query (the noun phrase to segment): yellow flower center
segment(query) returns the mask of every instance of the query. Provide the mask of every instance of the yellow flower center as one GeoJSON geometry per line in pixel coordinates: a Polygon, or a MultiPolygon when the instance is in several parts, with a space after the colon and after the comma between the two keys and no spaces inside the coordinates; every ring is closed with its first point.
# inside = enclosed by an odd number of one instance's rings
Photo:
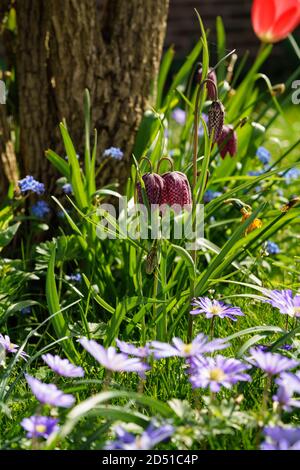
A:
{"type": "Polygon", "coordinates": [[[213,315],[217,315],[221,312],[222,308],[218,305],[213,305],[210,310],[210,313],[213,315]]]}
{"type": "Polygon", "coordinates": [[[47,429],[45,425],[39,424],[35,426],[35,428],[36,432],[40,433],[44,433],[46,430],[47,429]]]}
{"type": "Polygon", "coordinates": [[[186,354],[190,354],[192,350],[192,346],[193,346],[191,343],[189,344],[184,345],[183,350],[184,353],[186,354]]]}
{"type": "Polygon", "coordinates": [[[294,307],[294,316],[299,316],[300,314],[300,306],[296,307],[294,307]]]}
{"type": "Polygon", "coordinates": [[[215,368],[210,371],[210,375],[209,376],[211,380],[219,382],[223,380],[225,377],[225,375],[221,368],[215,368]]]}

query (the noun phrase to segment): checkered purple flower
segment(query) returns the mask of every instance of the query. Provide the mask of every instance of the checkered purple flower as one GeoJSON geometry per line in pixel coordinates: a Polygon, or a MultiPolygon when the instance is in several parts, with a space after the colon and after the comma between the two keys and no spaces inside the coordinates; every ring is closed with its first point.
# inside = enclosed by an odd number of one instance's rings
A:
{"type": "Polygon", "coordinates": [[[244,315],[240,308],[232,306],[216,300],[212,300],[207,297],[200,297],[193,299],[192,304],[196,308],[189,313],[193,315],[204,314],[206,318],[210,319],[215,317],[224,318],[229,318],[234,321],[236,321],[236,316],[244,316],[244,315]]]}
{"type": "Polygon", "coordinates": [[[145,371],[149,370],[149,366],[145,363],[141,362],[139,358],[128,358],[127,354],[118,353],[114,347],[110,347],[106,349],[95,341],[93,340],[89,340],[86,338],[82,338],[78,340],[79,342],[89,354],[91,354],[102,366],[109,370],[117,372],[136,372],[143,377],[145,375],[145,371]]]}
{"type": "Polygon", "coordinates": [[[67,377],[83,377],[84,375],[84,371],[81,367],[77,366],[76,366],[68,361],[68,359],[63,359],[61,358],[57,355],[54,356],[48,353],[49,354],[43,355],[42,354],[42,358],[47,365],[55,372],[59,375],[67,377]]]}
{"type": "Polygon", "coordinates": [[[32,416],[29,418],[24,418],[20,424],[27,432],[27,438],[47,438],[54,432],[58,431],[59,428],[57,424],[58,423],[58,419],[53,418],[45,416],[32,416]]]}
{"type": "Polygon", "coordinates": [[[289,315],[291,317],[300,317],[300,294],[293,294],[292,290],[289,289],[285,290],[272,290],[264,289],[263,293],[265,296],[264,302],[271,304],[275,308],[279,309],[280,313],[289,315]]]}
{"type": "Polygon", "coordinates": [[[115,427],[116,440],[107,442],[105,449],[108,450],[148,450],[153,449],[156,445],[169,439],[174,432],[174,427],[168,424],[164,424],[158,427],[150,424],[146,430],[139,436],[136,436],[126,431],[123,427],[119,426],[115,427]]]}
{"type": "MultiPolygon", "coordinates": [[[[16,354],[18,352],[19,346],[16,344],[12,343],[9,336],[0,334],[0,346],[2,346],[4,350],[8,353],[16,354]]],[[[22,357],[25,361],[27,357],[29,357],[27,353],[23,351],[22,352],[21,350],[20,357],[22,357]]]]}
{"type": "Polygon", "coordinates": [[[29,386],[30,386],[32,392],[41,404],[46,404],[57,407],[69,408],[74,404],[75,398],[70,394],[65,394],[60,390],[53,384],[46,384],[31,376],[26,373],[25,377],[29,386]]]}
{"type": "Polygon", "coordinates": [[[256,348],[250,348],[250,358],[247,359],[251,364],[264,371],[269,376],[280,374],[280,373],[291,369],[299,365],[299,362],[295,360],[281,355],[281,354],[262,351],[256,348]]]}
{"type": "Polygon", "coordinates": [[[222,339],[215,339],[210,341],[205,335],[201,333],[190,344],[186,344],[179,338],[173,338],[172,344],[156,341],[151,341],[151,351],[156,359],[159,359],[169,357],[174,357],[174,356],[187,358],[213,352],[219,350],[227,348],[230,345],[222,339]]]}
{"type": "Polygon", "coordinates": [[[228,389],[240,381],[250,381],[251,378],[245,371],[252,367],[236,359],[225,357],[221,355],[217,355],[216,357],[200,357],[191,359],[190,376],[190,381],[193,388],[209,388],[213,392],[219,392],[222,386],[228,389]]]}
{"type": "Polygon", "coordinates": [[[264,434],[266,439],[261,445],[261,450],[300,450],[300,428],[292,428],[276,426],[272,427],[264,427],[264,434]]]}

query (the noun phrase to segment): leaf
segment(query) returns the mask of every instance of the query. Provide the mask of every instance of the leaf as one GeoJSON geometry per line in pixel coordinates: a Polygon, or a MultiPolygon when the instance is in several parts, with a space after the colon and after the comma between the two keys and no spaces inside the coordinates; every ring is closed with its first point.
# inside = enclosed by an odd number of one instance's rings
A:
{"type": "Polygon", "coordinates": [[[61,157],[53,151],[49,149],[45,152],[46,156],[48,159],[57,170],[65,177],[69,180],[70,180],[70,169],[68,163],[61,157]]]}
{"type": "Polygon", "coordinates": [[[11,242],[15,235],[17,231],[21,224],[22,223],[18,222],[14,224],[5,229],[0,231],[0,249],[6,246],[11,242]]]}

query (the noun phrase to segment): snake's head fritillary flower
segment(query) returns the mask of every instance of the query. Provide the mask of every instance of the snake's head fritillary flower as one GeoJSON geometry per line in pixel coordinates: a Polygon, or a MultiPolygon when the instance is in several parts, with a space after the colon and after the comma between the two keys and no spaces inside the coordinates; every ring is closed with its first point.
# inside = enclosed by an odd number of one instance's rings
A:
{"type": "Polygon", "coordinates": [[[58,423],[58,419],[53,418],[45,416],[32,416],[29,418],[24,418],[20,424],[27,432],[27,438],[48,438],[52,433],[57,432],[59,428],[57,424],[58,423]]]}
{"type": "Polygon", "coordinates": [[[173,338],[172,344],[156,341],[151,341],[151,351],[156,359],[159,359],[169,357],[179,357],[188,358],[201,355],[206,353],[210,353],[219,350],[227,348],[230,345],[222,339],[217,339],[211,340],[203,334],[201,333],[191,343],[187,344],[183,342],[180,338],[173,338]]]}
{"type": "Polygon", "coordinates": [[[41,183],[34,179],[34,177],[30,175],[27,175],[26,177],[18,181],[19,188],[22,194],[23,193],[32,192],[37,194],[40,195],[44,193],[45,191],[45,187],[43,183],[41,183]]]}
{"type": "Polygon", "coordinates": [[[228,358],[218,354],[215,358],[209,357],[197,357],[191,359],[190,376],[190,381],[194,389],[195,388],[209,388],[213,392],[219,392],[222,386],[228,389],[240,381],[250,381],[251,377],[245,372],[250,366],[232,358],[228,358]]]}
{"type": "Polygon", "coordinates": [[[42,358],[47,365],[55,372],[59,375],[67,377],[84,377],[84,370],[80,367],[73,364],[68,361],[68,359],[63,359],[56,355],[54,356],[48,353],[49,354],[42,355],[42,358]]]}
{"type": "Polygon", "coordinates": [[[149,450],[154,448],[158,444],[167,440],[171,437],[174,432],[174,427],[168,424],[163,424],[158,427],[151,423],[148,427],[140,436],[136,436],[128,432],[121,426],[116,426],[115,428],[116,440],[107,442],[105,449],[108,450],[149,450]]]}
{"type": "Polygon", "coordinates": [[[272,427],[268,426],[269,427],[265,427],[263,432],[266,439],[261,445],[261,450],[300,450],[300,428],[296,428],[276,426],[272,427]]]}
{"type": "Polygon", "coordinates": [[[173,172],[168,172],[162,175],[164,183],[162,193],[161,201],[161,205],[165,204],[179,210],[183,208],[190,210],[192,205],[192,198],[190,185],[188,180],[185,174],[181,172],[177,171],[171,171],[173,172]]]}
{"type": "MultiPolygon", "coordinates": [[[[7,353],[11,353],[15,354],[18,352],[19,346],[16,344],[12,343],[9,336],[0,334],[0,344],[7,353]]],[[[29,358],[28,354],[23,351],[20,351],[22,352],[18,355],[21,357],[22,357],[25,361],[28,356],[29,358]]]]}
{"type": "Polygon", "coordinates": [[[265,352],[260,350],[256,348],[250,348],[250,358],[247,359],[251,364],[264,371],[267,375],[271,376],[279,374],[282,372],[292,369],[299,365],[299,362],[277,353],[265,352]]]}
{"type": "Polygon", "coordinates": [[[82,338],[78,340],[79,342],[89,354],[90,354],[104,367],[109,370],[117,372],[135,372],[144,378],[145,374],[145,371],[149,370],[149,366],[141,361],[139,358],[128,358],[127,354],[118,353],[115,348],[111,346],[106,349],[95,341],[93,340],[89,340],[86,338],[82,338]]]}
{"type": "Polygon", "coordinates": [[[65,394],[60,390],[53,384],[46,384],[31,376],[27,374],[25,376],[27,382],[30,387],[32,392],[40,403],[58,407],[68,408],[72,406],[75,402],[75,398],[70,394],[65,394]]]}
{"type": "Polygon", "coordinates": [[[244,315],[240,308],[225,304],[224,302],[209,299],[208,297],[201,297],[193,299],[192,304],[195,308],[189,313],[193,315],[203,314],[207,318],[212,318],[216,317],[223,318],[229,318],[234,321],[237,321],[236,316],[244,316],[244,315]]]}
{"type": "Polygon", "coordinates": [[[274,43],[285,39],[300,23],[300,5],[299,0],[254,0],[252,7],[252,22],[254,31],[261,41],[268,43],[274,43]]]}
{"type": "Polygon", "coordinates": [[[211,137],[213,133],[213,142],[217,142],[221,136],[224,123],[225,110],[223,105],[218,99],[217,101],[213,101],[209,109],[208,114],[208,128],[209,136],[211,137]]]}
{"type": "Polygon", "coordinates": [[[221,133],[217,141],[220,154],[223,160],[226,157],[227,153],[232,157],[236,156],[237,150],[237,134],[232,125],[224,125],[221,133]]]}
{"type": "MultiPolygon", "coordinates": [[[[212,101],[217,99],[216,93],[217,87],[217,77],[215,72],[214,69],[210,68],[206,77],[208,80],[206,83],[207,97],[212,101]]],[[[203,75],[202,67],[201,66],[197,73],[197,80],[201,83],[203,79],[202,75],[203,75]]]]}
{"type": "MultiPolygon", "coordinates": [[[[148,201],[149,205],[160,205],[161,203],[162,195],[164,186],[164,182],[163,178],[159,175],[155,173],[145,173],[142,177],[145,187],[146,196],[148,201]]],[[[140,204],[144,204],[141,186],[139,182],[137,185],[138,200],[140,204]]]]}

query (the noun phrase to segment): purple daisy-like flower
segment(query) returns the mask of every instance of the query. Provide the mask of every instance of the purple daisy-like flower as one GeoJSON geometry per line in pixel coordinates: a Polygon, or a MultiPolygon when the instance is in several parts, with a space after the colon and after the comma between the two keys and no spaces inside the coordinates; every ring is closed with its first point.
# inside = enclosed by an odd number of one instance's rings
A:
{"type": "Polygon", "coordinates": [[[274,308],[278,308],[281,314],[286,314],[292,317],[300,317],[300,294],[293,295],[293,291],[289,289],[283,290],[270,290],[264,289],[263,292],[266,298],[263,300],[267,303],[271,304],[274,308]]]}
{"type": "Polygon", "coordinates": [[[50,354],[45,354],[47,355],[42,355],[42,358],[45,362],[53,371],[62,376],[69,377],[83,377],[84,375],[84,371],[81,367],[77,366],[76,366],[68,361],[68,359],[63,359],[61,358],[57,355],[54,356],[50,354]]]}
{"type": "Polygon", "coordinates": [[[209,387],[212,392],[219,392],[222,386],[228,389],[238,382],[241,381],[250,381],[251,377],[244,372],[252,367],[237,360],[232,358],[228,358],[218,354],[215,358],[210,357],[192,358],[190,372],[190,381],[193,388],[207,388],[209,387]]]}
{"type": "Polygon", "coordinates": [[[296,360],[280,355],[282,354],[261,351],[256,348],[251,348],[250,351],[251,357],[247,359],[251,364],[263,370],[268,376],[276,375],[293,368],[300,364],[296,360]]]}
{"type": "Polygon", "coordinates": [[[107,442],[105,449],[108,450],[149,450],[154,448],[158,444],[169,439],[174,432],[174,427],[168,424],[162,425],[158,427],[151,424],[140,436],[136,436],[130,433],[125,430],[120,426],[115,427],[116,440],[107,442]]]}
{"type": "Polygon", "coordinates": [[[300,408],[300,401],[294,398],[294,393],[300,394],[300,371],[295,374],[288,372],[283,372],[275,381],[278,386],[277,392],[273,397],[273,401],[277,403],[286,411],[291,411],[293,407],[300,408]]]}
{"type": "Polygon", "coordinates": [[[43,404],[47,404],[53,406],[68,408],[72,406],[75,402],[75,398],[70,394],[65,394],[60,390],[53,384],[46,384],[31,376],[27,374],[25,376],[27,382],[36,398],[43,404]]]}
{"type": "Polygon", "coordinates": [[[232,306],[216,300],[212,300],[207,297],[201,297],[193,299],[192,304],[196,308],[189,313],[193,315],[204,314],[206,318],[211,318],[215,317],[224,318],[229,318],[234,321],[238,320],[234,316],[244,316],[243,312],[237,307],[232,306]]]}
{"type": "Polygon", "coordinates": [[[171,115],[172,117],[178,124],[183,125],[185,124],[186,120],[186,112],[180,108],[175,108],[172,113],[171,115]]]}
{"type": "Polygon", "coordinates": [[[32,416],[29,418],[24,418],[20,424],[27,432],[27,438],[47,438],[54,432],[58,431],[59,428],[57,424],[58,423],[58,419],[53,418],[45,416],[32,416]]]}
{"type": "MultiPolygon", "coordinates": [[[[15,354],[18,352],[19,346],[16,344],[12,343],[9,336],[8,335],[2,336],[4,335],[0,334],[0,344],[4,349],[7,353],[11,353],[15,354]]],[[[20,356],[21,357],[22,357],[25,361],[27,357],[29,357],[27,353],[23,351],[21,351],[20,356]]]]}
{"type": "Polygon", "coordinates": [[[141,362],[139,358],[130,358],[125,354],[121,353],[117,353],[116,349],[112,346],[107,349],[93,340],[89,340],[86,338],[82,338],[78,340],[79,342],[89,354],[90,354],[104,367],[109,370],[117,372],[136,372],[143,377],[145,375],[145,371],[149,370],[149,366],[145,363],[141,362]]]}
{"type": "Polygon", "coordinates": [[[151,351],[156,359],[158,359],[175,356],[180,357],[189,358],[194,356],[198,356],[206,353],[210,353],[215,351],[227,348],[230,345],[222,339],[215,339],[210,341],[208,337],[201,333],[190,344],[186,344],[179,338],[173,338],[172,342],[173,344],[166,343],[158,341],[151,341],[151,351]]]}
{"type": "Polygon", "coordinates": [[[140,358],[145,358],[149,357],[151,353],[150,349],[150,345],[148,344],[142,347],[136,347],[135,345],[116,339],[116,343],[121,352],[125,354],[134,356],[140,358]]]}
{"type": "Polygon", "coordinates": [[[263,431],[266,439],[261,445],[261,450],[300,450],[300,428],[286,428],[278,426],[272,427],[265,427],[263,431]]]}
{"type": "Polygon", "coordinates": [[[21,193],[25,193],[29,191],[33,192],[39,195],[43,194],[45,192],[45,188],[44,184],[37,181],[33,176],[29,175],[26,176],[26,177],[18,181],[18,183],[21,193]]]}

